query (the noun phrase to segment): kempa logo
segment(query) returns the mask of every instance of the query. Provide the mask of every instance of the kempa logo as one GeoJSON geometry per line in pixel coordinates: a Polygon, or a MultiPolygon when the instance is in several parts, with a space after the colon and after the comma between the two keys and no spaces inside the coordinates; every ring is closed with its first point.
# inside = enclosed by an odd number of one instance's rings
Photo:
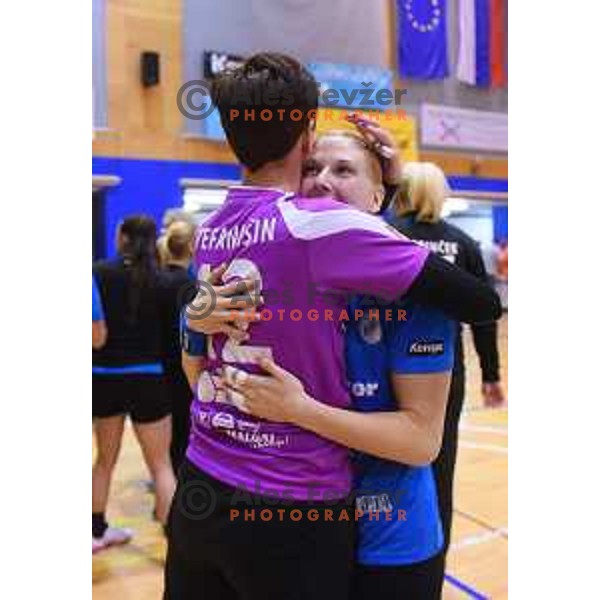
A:
{"type": "Polygon", "coordinates": [[[409,348],[409,355],[428,355],[432,356],[442,354],[444,351],[444,341],[435,341],[413,342],[409,348]]]}

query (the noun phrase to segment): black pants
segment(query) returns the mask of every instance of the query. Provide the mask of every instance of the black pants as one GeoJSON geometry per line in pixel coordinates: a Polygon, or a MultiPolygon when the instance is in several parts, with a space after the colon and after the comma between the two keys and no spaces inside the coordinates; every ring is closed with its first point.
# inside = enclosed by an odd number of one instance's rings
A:
{"type": "Polygon", "coordinates": [[[169,396],[172,414],[172,436],[170,448],[170,455],[173,468],[176,474],[184,460],[189,438],[190,430],[190,408],[193,397],[189,384],[183,372],[179,369],[177,370],[173,369],[166,372],[166,377],[167,391],[169,396]]]}
{"type": "Polygon", "coordinates": [[[374,567],[357,565],[355,569],[352,588],[351,600],[400,600],[440,600],[442,592],[443,579],[439,579],[439,572],[444,569],[441,565],[444,559],[442,553],[424,562],[403,566],[380,566],[374,567]]]}
{"type": "Polygon", "coordinates": [[[165,571],[165,587],[164,600],[348,600],[352,570],[354,526],[353,513],[344,502],[333,505],[295,503],[291,506],[247,494],[242,497],[233,489],[207,476],[185,461],[181,469],[168,525],[168,550],[165,571]],[[337,520],[343,511],[350,515],[350,520],[337,520]],[[267,520],[267,511],[271,512],[272,518],[267,520]],[[232,510],[240,512],[236,517],[232,510]],[[328,510],[330,519],[324,514],[328,510]]]}
{"type": "MultiPolygon", "coordinates": [[[[445,557],[450,543],[452,520],[454,506],[453,497],[455,468],[456,464],[460,416],[463,408],[465,392],[465,375],[464,366],[458,365],[453,371],[446,413],[442,446],[439,454],[433,465],[433,469],[436,482],[439,509],[444,535],[443,561],[439,564],[445,569],[445,557]]],[[[441,575],[443,579],[443,570],[441,575]]]]}

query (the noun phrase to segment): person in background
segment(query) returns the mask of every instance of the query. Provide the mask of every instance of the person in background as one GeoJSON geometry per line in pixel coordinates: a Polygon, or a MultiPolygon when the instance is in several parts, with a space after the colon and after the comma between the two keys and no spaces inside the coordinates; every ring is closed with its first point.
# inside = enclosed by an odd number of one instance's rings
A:
{"type": "Polygon", "coordinates": [[[157,238],[157,245],[156,243],[159,265],[162,269],[169,263],[170,257],[167,247],[166,240],[166,233],[157,238]]]}
{"type": "Polygon", "coordinates": [[[100,294],[95,280],[93,277],[92,294],[92,343],[93,349],[98,350],[105,344],[107,336],[107,332],[100,294]]]}
{"type": "MultiPolygon", "coordinates": [[[[403,179],[395,198],[390,221],[401,233],[423,245],[450,262],[486,282],[488,278],[477,243],[465,233],[442,219],[441,214],[443,204],[449,193],[449,187],[443,171],[433,163],[408,162],[403,166],[403,179]]],[[[440,453],[434,464],[434,469],[445,542],[442,552],[446,555],[450,541],[453,507],[453,488],[457,449],[459,421],[464,402],[465,390],[465,372],[464,355],[461,330],[457,336],[454,366],[446,414],[443,441],[440,453]]],[[[506,401],[500,383],[500,370],[497,340],[497,325],[495,321],[470,325],[482,373],[482,388],[483,400],[486,407],[498,407],[506,401]]],[[[443,569],[445,561],[439,561],[443,569]]],[[[443,578],[443,572],[438,575],[443,578]]]]}
{"type": "Polygon", "coordinates": [[[128,543],[132,536],[131,530],[109,527],[105,516],[111,480],[121,446],[126,416],[129,415],[145,461],[153,480],[156,494],[156,516],[161,523],[165,524],[175,486],[175,481],[169,457],[171,430],[170,406],[165,385],[162,358],[159,304],[159,274],[156,252],[156,225],[152,219],[143,215],[137,215],[125,219],[119,227],[117,238],[117,259],[96,263],[93,270],[102,298],[107,325],[110,335],[102,348],[93,352],[93,412],[97,451],[93,469],[92,508],[92,552],[97,552],[112,545],[128,543]]]}
{"type": "Polygon", "coordinates": [[[172,434],[170,452],[173,468],[176,473],[184,458],[189,436],[190,422],[190,406],[193,395],[181,365],[180,318],[182,308],[192,300],[195,294],[195,279],[190,273],[189,267],[192,259],[195,227],[191,223],[181,220],[171,223],[164,237],[165,248],[167,252],[167,261],[163,268],[163,274],[161,280],[161,321],[163,325],[163,363],[165,370],[165,377],[172,413],[172,434]]]}
{"type": "MultiPolygon", "coordinates": [[[[160,235],[157,241],[157,248],[161,267],[165,267],[170,261],[171,257],[166,243],[170,227],[179,223],[184,223],[195,229],[197,225],[194,216],[190,213],[180,208],[172,208],[165,211],[162,218],[160,235]]],[[[189,265],[191,277],[196,277],[193,268],[191,260],[189,265]]]]}

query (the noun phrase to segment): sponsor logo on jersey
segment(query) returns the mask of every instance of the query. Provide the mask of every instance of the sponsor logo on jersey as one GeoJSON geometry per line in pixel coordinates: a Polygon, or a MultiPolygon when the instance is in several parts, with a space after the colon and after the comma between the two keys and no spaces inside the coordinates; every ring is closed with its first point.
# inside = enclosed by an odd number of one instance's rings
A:
{"type": "Polygon", "coordinates": [[[445,240],[419,240],[413,239],[413,241],[427,248],[431,251],[437,254],[451,263],[455,263],[460,250],[458,242],[445,240]]]}
{"type": "Polygon", "coordinates": [[[360,496],[356,498],[356,508],[364,513],[383,512],[388,512],[394,509],[392,501],[390,497],[387,493],[381,493],[383,494],[368,496],[360,496]]]}
{"type": "Polygon", "coordinates": [[[216,413],[212,419],[212,426],[215,428],[230,429],[234,429],[236,425],[233,416],[226,413],[216,413]]]}
{"type": "Polygon", "coordinates": [[[237,427],[240,431],[251,431],[257,433],[260,431],[260,424],[257,422],[244,421],[238,419],[236,423],[237,427]]]}
{"type": "Polygon", "coordinates": [[[409,347],[409,356],[435,356],[443,354],[445,350],[445,343],[441,340],[429,340],[425,341],[412,341],[409,347]]]}
{"type": "Polygon", "coordinates": [[[351,385],[351,392],[353,396],[358,397],[370,397],[375,396],[378,391],[379,387],[379,383],[373,383],[353,382],[351,385]]]}

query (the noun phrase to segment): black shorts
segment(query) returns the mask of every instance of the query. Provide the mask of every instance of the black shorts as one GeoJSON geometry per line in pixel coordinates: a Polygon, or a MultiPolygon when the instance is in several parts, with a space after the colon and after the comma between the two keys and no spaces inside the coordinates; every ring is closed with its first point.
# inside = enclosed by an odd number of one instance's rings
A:
{"type": "Polygon", "coordinates": [[[352,572],[354,529],[354,519],[338,520],[342,511],[351,512],[347,502],[327,503],[279,502],[240,492],[204,474],[186,460],[180,469],[177,489],[171,508],[168,526],[168,548],[165,576],[164,600],[331,600],[348,600],[352,572]],[[330,511],[328,521],[325,516],[326,509],[330,511]]]}
{"type": "Polygon", "coordinates": [[[370,566],[356,565],[352,588],[351,600],[371,600],[375,598],[379,600],[441,600],[444,575],[444,554],[439,554],[425,561],[409,565],[395,566],[370,566]]]}
{"type": "Polygon", "coordinates": [[[134,423],[148,423],[158,421],[170,414],[171,408],[163,375],[149,374],[138,374],[116,375],[92,374],[93,389],[92,412],[94,418],[104,418],[122,415],[129,415],[134,423]]]}

